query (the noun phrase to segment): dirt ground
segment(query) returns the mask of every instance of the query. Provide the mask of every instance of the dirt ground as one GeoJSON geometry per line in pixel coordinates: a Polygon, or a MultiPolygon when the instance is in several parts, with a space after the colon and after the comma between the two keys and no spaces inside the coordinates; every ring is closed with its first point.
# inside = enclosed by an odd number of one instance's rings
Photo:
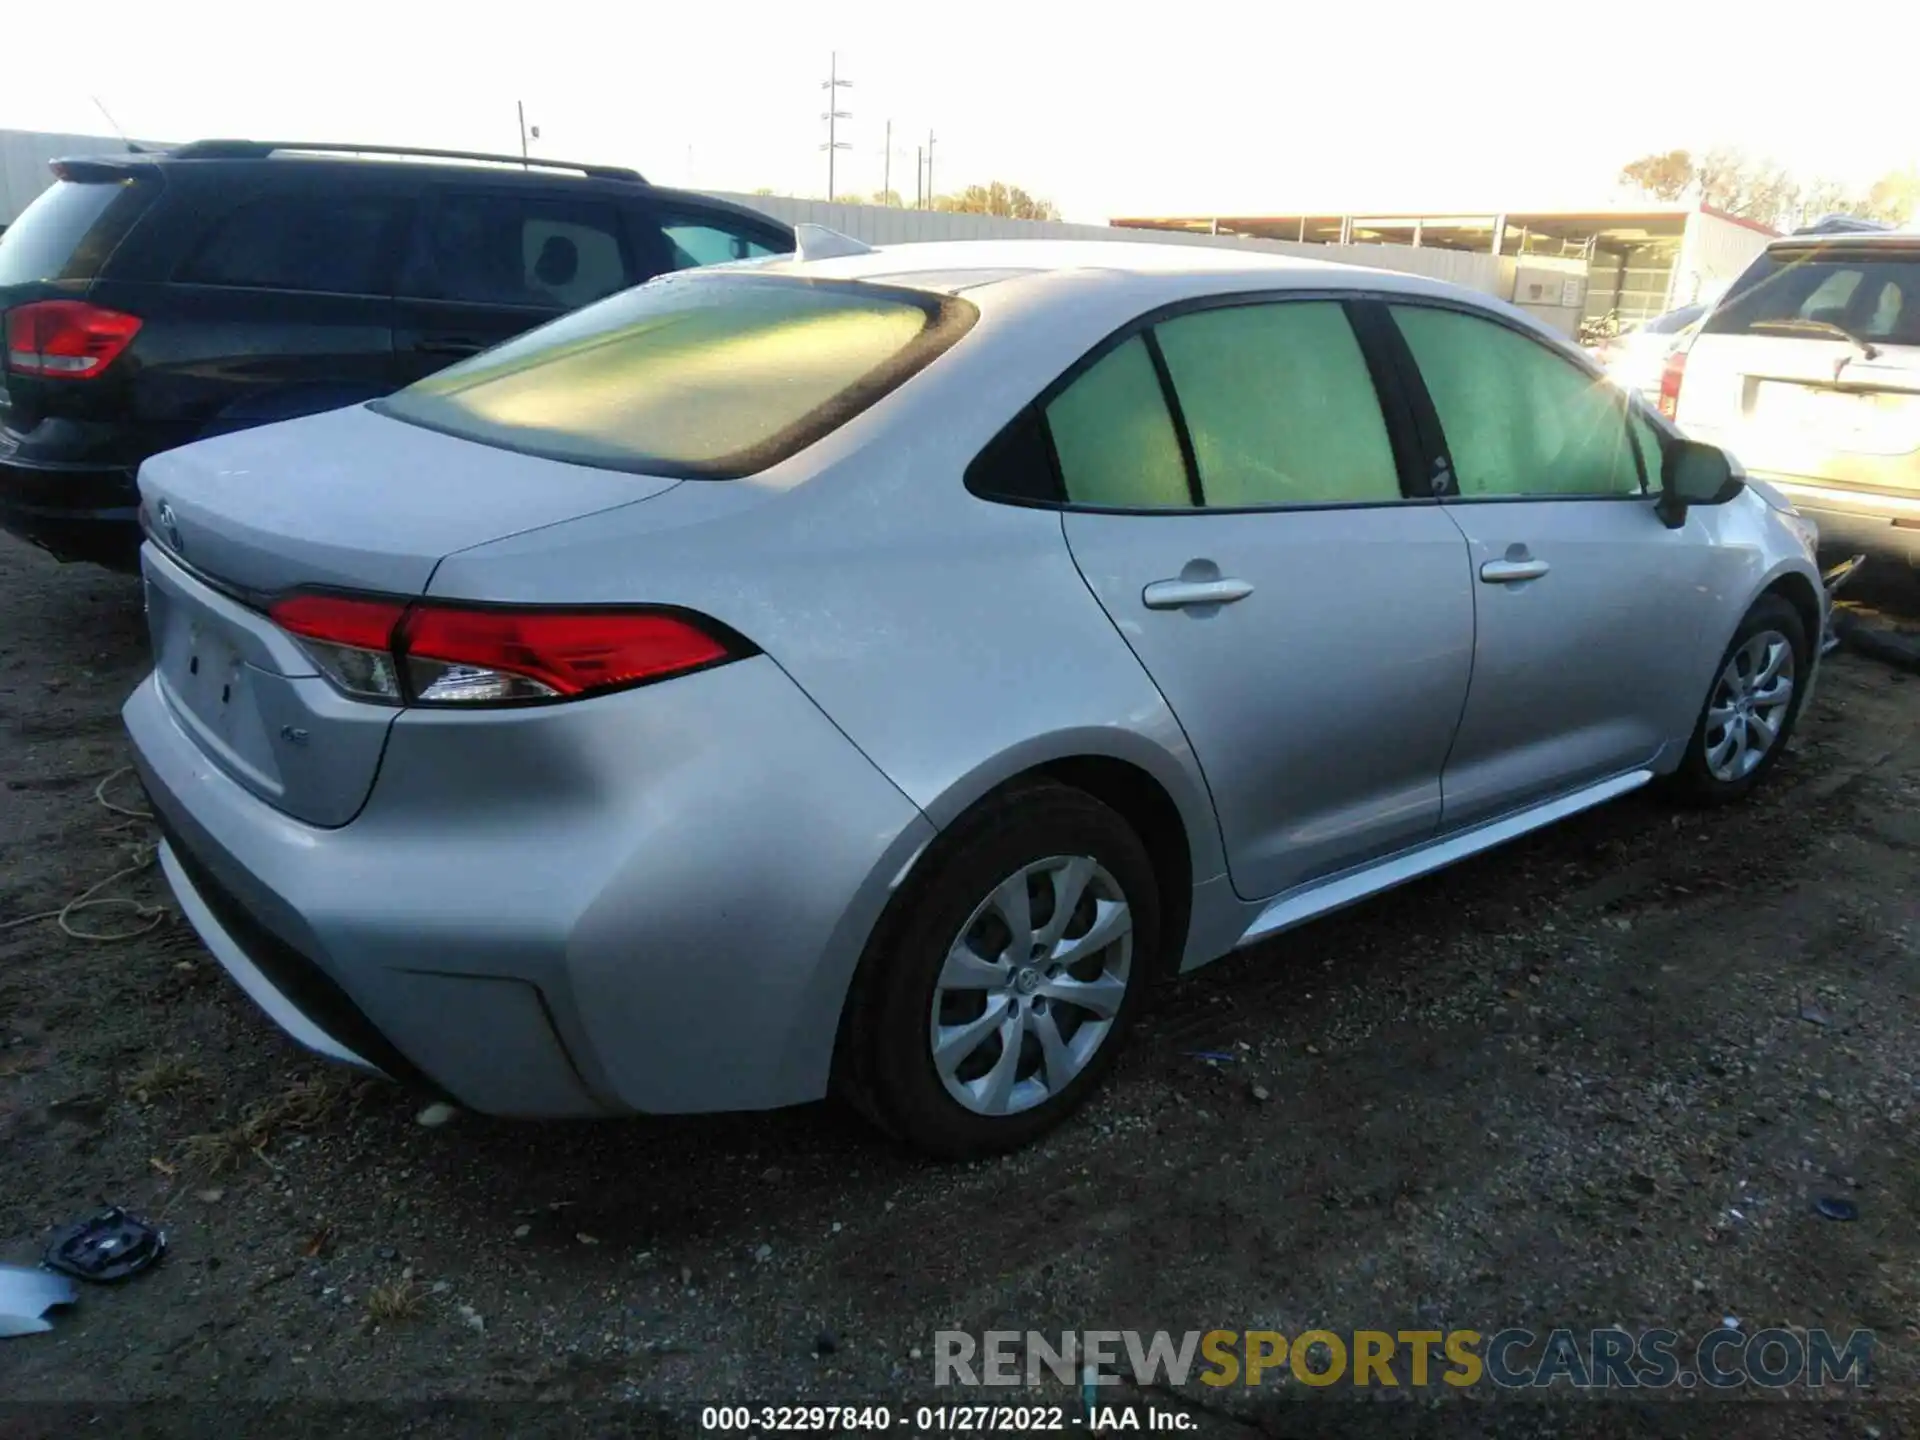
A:
{"type": "MultiPolygon", "coordinates": [[[[830,1105],[766,1115],[588,1124],[416,1123],[417,1100],[319,1064],[262,1019],[170,910],[138,939],[83,942],[46,919],[0,930],[0,1261],[33,1264],[55,1228],[110,1200],[163,1223],[173,1247],[165,1265],[120,1287],[90,1287],[48,1334],[0,1342],[0,1398],[69,1408],[0,1407],[0,1433],[101,1433],[132,1413],[184,1433],[696,1433],[703,1402],[927,1401],[936,1329],[1476,1328],[1794,1326],[1876,1332],[1871,1382],[1818,1399],[1671,1392],[1652,1402],[1309,1390],[1298,1383],[1151,1395],[1211,1434],[1810,1434],[1870,1437],[1920,1433],[1920,967],[1920,679],[1841,654],[1773,783],[1745,807],[1699,816],[1637,796],[1216,965],[1169,989],[1103,1095],[1061,1133],[1016,1158],[951,1169],[907,1159],[830,1105]],[[1821,1218],[1820,1196],[1852,1199],[1857,1222],[1821,1218]],[[246,1407],[318,1401],[390,1402],[345,1410],[246,1407]],[[404,1406],[438,1399],[476,1402],[453,1413],[404,1406]]],[[[147,664],[137,584],[0,541],[0,923],[55,908],[146,854],[148,827],[97,804],[96,789],[128,760],[117,709],[147,664]]],[[[150,867],[103,892],[161,906],[166,888],[150,867]]],[[[76,912],[75,926],[139,926],[129,906],[76,912]]],[[[138,806],[131,776],[118,775],[104,798],[138,806]]],[[[1920,610],[1904,574],[1882,602],[1920,610]]]]}

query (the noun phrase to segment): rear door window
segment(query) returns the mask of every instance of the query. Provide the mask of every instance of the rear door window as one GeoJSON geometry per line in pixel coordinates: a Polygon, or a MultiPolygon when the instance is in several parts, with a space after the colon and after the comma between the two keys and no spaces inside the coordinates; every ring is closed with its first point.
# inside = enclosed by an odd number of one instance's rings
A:
{"type": "Polygon", "coordinates": [[[402,213],[402,203],[388,196],[277,193],[257,196],[232,209],[207,232],[175,273],[177,281],[214,286],[371,296],[389,294],[393,241],[402,213]]]}
{"type": "Polygon", "coordinates": [[[1752,264],[1702,326],[1703,333],[1816,339],[1833,338],[1832,326],[1859,338],[1897,345],[1920,345],[1920,248],[1893,250],[1882,247],[1838,245],[1769,251],[1752,264]]]}
{"type": "Polygon", "coordinates": [[[1303,301],[1212,308],[1163,321],[1155,331],[1190,436],[1204,503],[1212,509],[1396,501],[1401,498],[1398,470],[1371,375],[1342,305],[1336,301],[1303,301]]]}
{"type": "Polygon", "coordinates": [[[1179,439],[1146,338],[1135,335],[1105,353],[1046,406],[1046,419],[1068,502],[1093,506],[1143,510],[1189,508],[1194,504],[1179,439]]]}
{"type": "Polygon", "coordinates": [[[375,405],[382,414],[478,442],[580,464],[666,476],[733,478],[771,465],[836,429],[929,362],[969,328],[975,308],[959,298],[868,284],[821,282],[747,274],[689,275],[661,278],[582,309],[427,378],[375,405]]]}
{"type": "Polygon", "coordinates": [[[687,211],[663,211],[658,217],[658,226],[670,247],[667,268],[680,269],[754,259],[791,252],[792,245],[779,243],[779,237],[768,229],[738,221],[734,217],[687,211]]]}
{"type": "Polygon", "coordinates": [[[405,295],[491,305],[557,310],[572,310],[633,284],[637,278],[623,239],[618,209],[611,204],[557,200],[499,192],[443,193],[426,209],[415,235],[400,288],[405,295]]]}
{"type": "Polygon", "coordinates": [[[0,287],[52,280],[92,279],[158,186],[156,179],[130,178],[122,180],[79,183],[61,180],[42,192],[0,235],[0,287]]]}

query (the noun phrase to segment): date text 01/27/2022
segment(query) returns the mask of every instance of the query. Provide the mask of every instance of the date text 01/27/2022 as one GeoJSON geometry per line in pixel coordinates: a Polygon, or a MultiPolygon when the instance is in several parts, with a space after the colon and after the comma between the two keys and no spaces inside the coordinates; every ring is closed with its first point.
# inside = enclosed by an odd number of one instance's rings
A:
{"type": "Polygon", "coordinates": [[[1096,1406],[1083,1413],[1059,1405],[1017,1406],[979,1404],[897,1407],[883,1405],[709,1406],[701,1410],[701,1429],[708,1432],[850,1434],[893,1431],[922,1435],[950,1434],[1075,1432],[1101,1434],[1133,1430],[1176,1432],[1195,1429],[1196,1417],[1183,1410],[1122,1404],[1096,1406]]]}

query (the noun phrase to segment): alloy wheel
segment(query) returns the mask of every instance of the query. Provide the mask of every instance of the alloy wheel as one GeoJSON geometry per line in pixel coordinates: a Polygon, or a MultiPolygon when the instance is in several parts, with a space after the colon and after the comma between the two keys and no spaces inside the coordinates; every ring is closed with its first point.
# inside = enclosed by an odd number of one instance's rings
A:
{"type": "Polygon", "coordinates": [[[1775,745],[1788,718],[1795,685],[1795,662],[1792,642],[1776,630],[1760,630],[1739,647],[1729,659],[1718,678],[1706,713],[1704,745],[1706,765],[1714,779],[1724,782],[1738,781],[1751,774],[1775,745]]]}
{"type": "Polygon", "coordinates": [[[1060,1094],[1084,1070],[1107,1037],[1128,993],[1134,948],[1132,913],[1124,894],[1109,872],[1090,856],[1054,856],[1028,864],[1001,882],[974,910],[949,949],[933,992],[929,1036],[933,1064],[950,1097],[977,1114],[1006,1115],[1030,1109],[1060,1094]]]}

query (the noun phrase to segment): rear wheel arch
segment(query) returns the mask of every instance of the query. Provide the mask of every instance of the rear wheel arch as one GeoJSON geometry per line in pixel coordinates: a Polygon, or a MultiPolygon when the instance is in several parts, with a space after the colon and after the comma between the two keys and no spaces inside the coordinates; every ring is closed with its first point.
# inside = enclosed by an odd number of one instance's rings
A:
{"type": "Polygon", "coordinates": [[[1041,797],[1062,787],[1098,801],[1127,824],[1146,851],[1160,895],[1159,962],[1153,981],[1178,974],[1183,959],[1192,906],[1193,866],[1191,838],[1179,804],[1164,783],[1141,765],[1106,754],[1072,754],[1037,763],[997,782],[948,815],[934,839],[915,854],[870,933],[843,1000],[834,1049],[834,1090],[884,1129],[895,1129],[882,1106],[875,1102],[863,1033],[897,938],[913,914],[926,876],[937,872],[938,862],[955,835],[964,835],[974,817],[1016,802],[1024,791],[1041,797]]]}

